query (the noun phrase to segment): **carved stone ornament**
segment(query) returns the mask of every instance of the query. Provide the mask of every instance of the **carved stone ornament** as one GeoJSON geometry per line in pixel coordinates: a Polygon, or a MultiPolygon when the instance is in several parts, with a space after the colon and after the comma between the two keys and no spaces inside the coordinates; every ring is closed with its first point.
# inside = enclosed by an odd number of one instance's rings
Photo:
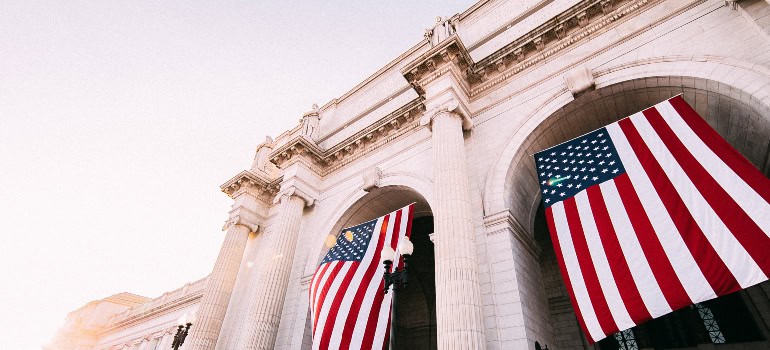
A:
{"type": "MultiPolygon", "coordinates": [[[[520,73],[580,43],[590,39],[594,33],[599,33],[631,16],[641,13],[648,8],[664,0],[584,0],[558,15],[552,20],[521,36],[517,39],[477,62],[470,61],[462,62],[466,66],[465,71],[466,83],[471,86],[468,95],[473,99],[510,79],[520,73]],[[503,70],[500,64],[501,60],[506,63],[503,70]]],[[[414,69],[409,65],[409,70],[401,70],[419,94],[424,93],[419,89],[419,78],[432,72],[427,69],[414,69]],[[413,72],[420,72],[416,76],[413,72]]],[[[465,49],[462,43],[452,43],[454,47],[465,49]]],[[[474,51],[480,44],[474,44],[467,49],[474,51]]],[[[461,49],[455,56],[464,57],[461,49]]],[[[727,5],[734,6],[734,2],[728,0],[727,5]]],[[[445,41],[453,41],[452,37],[445,41]]]]}
{"type": "Polygon", "coordinates": [[[249,232],[252,233],[258,232],[260,225],[249,221],[240,216],[237,215],[227,220],[221,231],[226,231],[231,227],[237,225],[241,225],[249,229],[249,232]]]}
{"type": "Polygon", "coordinates": [[[460,107],[460,103],[454,98],[451,99],[430,111],[426,112],[420,119],[419,122],[421,126],[426,126],[432,130],[432,122],[435,117],[443,113],[456,113],[462,120],[462,129],[466,131],[473,129],[473,121],[460,107]]]}
{"type": "Polygon", "coordinates": [[[234,198],[243,193],[248,193],[256,197],[265,203],[269,203],[275,194],[277,193],[282,179],[278,178],[271,181],[254,172],[246,170],[240,173],[226,182],[226,183],[220,186],[221,191],[228,195],[229,197],[234,198]]]}
{"type": "Polygon", "coordinates": [[[595,85],[595,81],[591,70],[585,66],[577,69],[567,72],[564,77],[565,82],[573,97],[577,97],[586,92],[594,89],[595,85]]]}
{"type": "Polygon", "coordinates": [[[281,202],[286,198],[292,196],[297,196],[305,201],[305,206],[309,207],[313,206],[315,202],[315,198],[305,191],[303,191],[294,186],[281,190],[276,196],[273,200],[273,204],[277,204],[281,202]]]}
{"type": "Polygon", "coordinates": [[[366,170],[363,174],[363,181],[364,183],[362,189],[367,192],[369,192],[375,188],[380,187],[381,171],[378,167],[374,167],[366,170]]]}
{"type": "Polygon", "coordinates": [[[269,156],[270,162],[282,168],[301,158],[305,159],[304,163],[310,165],[319,175],[323,176],[343,166],[353,160],[371,151],[380,145],[389,142],[408,131],[417,126],[415,120],[424,110],[423,99],[418,97],[400,108],[339,143],[327,149],[323,149],[306,136],[300,135],[274,150],[269,156]]]}

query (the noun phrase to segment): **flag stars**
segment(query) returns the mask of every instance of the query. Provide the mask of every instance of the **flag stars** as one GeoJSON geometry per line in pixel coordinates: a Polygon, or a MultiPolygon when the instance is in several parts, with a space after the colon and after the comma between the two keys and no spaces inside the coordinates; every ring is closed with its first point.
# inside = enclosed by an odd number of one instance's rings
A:
{"type": "Polygon", "coordinates": [[[538,162],[537,166],[540,176],[541,187],[543,202],[550,206],[555,203],[570,197],[587,188],[611,179],[624,171],[613,146],[610,138],[605,138],[605,133],[591,133],[569,142],[565,144],[557,146],[537,156],[538,162]]]}

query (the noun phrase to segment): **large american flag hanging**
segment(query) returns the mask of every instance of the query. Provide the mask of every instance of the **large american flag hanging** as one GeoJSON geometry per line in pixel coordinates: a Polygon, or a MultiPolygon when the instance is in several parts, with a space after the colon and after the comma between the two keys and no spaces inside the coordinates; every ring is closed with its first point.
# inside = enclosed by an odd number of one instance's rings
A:
{"type": "Polygon", "coordinates": [[[397,251],[397,245],[402,236],[410,237],[414,203],[374,220],[355,226],[343,229],[317,269],[311,281],[310,292],[311,315],[312,319],[313,349],[384,349],[388,343],[391,303],[392,293],[384,294],[383,272],[380,256],[381,250],[387,245],[397,251]]]}
{"type": "Polygon", "coordinates": [[[770,181],[714,131],[681,97],[677,96],[610,125],[536,154],[536,166],[550,233],[560,268],[581,326],[591,342],[686,306],[740,290],[767,280],[770,272],[770,181]]]}

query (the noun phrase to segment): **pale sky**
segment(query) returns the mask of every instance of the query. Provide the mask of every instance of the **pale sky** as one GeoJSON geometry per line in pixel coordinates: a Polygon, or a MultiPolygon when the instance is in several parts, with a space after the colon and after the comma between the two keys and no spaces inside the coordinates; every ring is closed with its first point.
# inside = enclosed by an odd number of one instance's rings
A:
{"type": "Polygon", "coordinates": [[[423,29],[431,26],[437,15],[448,16],[470,7],[475,0],[329,1],[211,1],[52,1],[0,0],[0,328],[3,349],[38,349],[51,338],[68,313],[93,300],[125,291],[154,298],[210,273],[224,235],[221,231],[231,201],[217,187],[251,164],[256,144],[293,126],[314,101],[321,105],[342,94],[422,39],[423,29]]]}

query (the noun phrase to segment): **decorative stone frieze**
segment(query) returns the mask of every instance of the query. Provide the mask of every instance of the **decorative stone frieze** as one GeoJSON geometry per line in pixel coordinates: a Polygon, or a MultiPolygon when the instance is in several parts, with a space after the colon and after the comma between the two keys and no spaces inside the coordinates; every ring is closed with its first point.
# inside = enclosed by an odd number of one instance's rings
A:
{"type": "Polygon", "coordinates": [[[436,78],[452,70],[463,77],[463,81],[468,81],[472,82],[478,80],[481,73],[470,69],[473,62],[468,52],[459,37],[455,34],[445,40],[425,53],[421,55],[401,70],[402,74],[417,92],[420,96],[425,94],[425,85],[436,78]]]}
{"type": "Polygon", "coordinates": [[[489,90],[524,70],[552,56],[577,43],[587,39],[590,35],[603,30],[622,19],[638,12],[662,0],[585,0],[553,18],[545,23],[471,66],[471,70],[484,80],[471,83],[472,89],[469,96],[474,97],[485,91],[489,90]],[[502,61],[507,63],[505,70],[496,69],[497,74],[487,74],[485,79],[483,74],[477,74],[486,71],[486,67],[502,61]]]}
{"type": "Polygon", "coordinates": [[[287,164],[300,159],[298,156],[303,156],[302,159],[310,161],[308,165],[321,168],[325,167],[326,163],[324,156],[324,151],[309,138],[304,135],[298,135],[293,139],[272,152],[270,156],[270,161],[279,167],[283,168],[287,164]]]}
{"type": "Polygon", "coordinates": [[[247,192],[266,203],[271,203],[272,199],[278,192],[280,188],[281,178],[273,180],[269,180],[252,171],[244,170],[220,186],[221,191],[228,195],[229,197],[234,198],[239,194],[243,192],[247,192]]]}
{"type": "Polygon", "coordinates": [[[423,98],[417,98],[346,139],[330,148],[325,150],[318,146],[310,139],[301,135],[288,142],[272,152],[269,156],[270,161],[281,168],[285,168],[296,162],[303,162],[322,177],[340,168],[354,160],[418,127],[415,119],[424,111],[423,98]]]}
{"type": "Polygon", "coordinates": [[[473,62],[468,51],[456,34],[444,40],[403,68],[401,72],[418,94],[425,95],[425,84],[449,72],[460,72],[455,74],[463,78],[463,83],[467,85],[467,95],[473,98],[507,80],[513,76],[577,43],[588,39],[590,35],[604,30],[621,19],[638,12],[663,0],[584,0],[533,30],[476,63],[473,62]]]}

